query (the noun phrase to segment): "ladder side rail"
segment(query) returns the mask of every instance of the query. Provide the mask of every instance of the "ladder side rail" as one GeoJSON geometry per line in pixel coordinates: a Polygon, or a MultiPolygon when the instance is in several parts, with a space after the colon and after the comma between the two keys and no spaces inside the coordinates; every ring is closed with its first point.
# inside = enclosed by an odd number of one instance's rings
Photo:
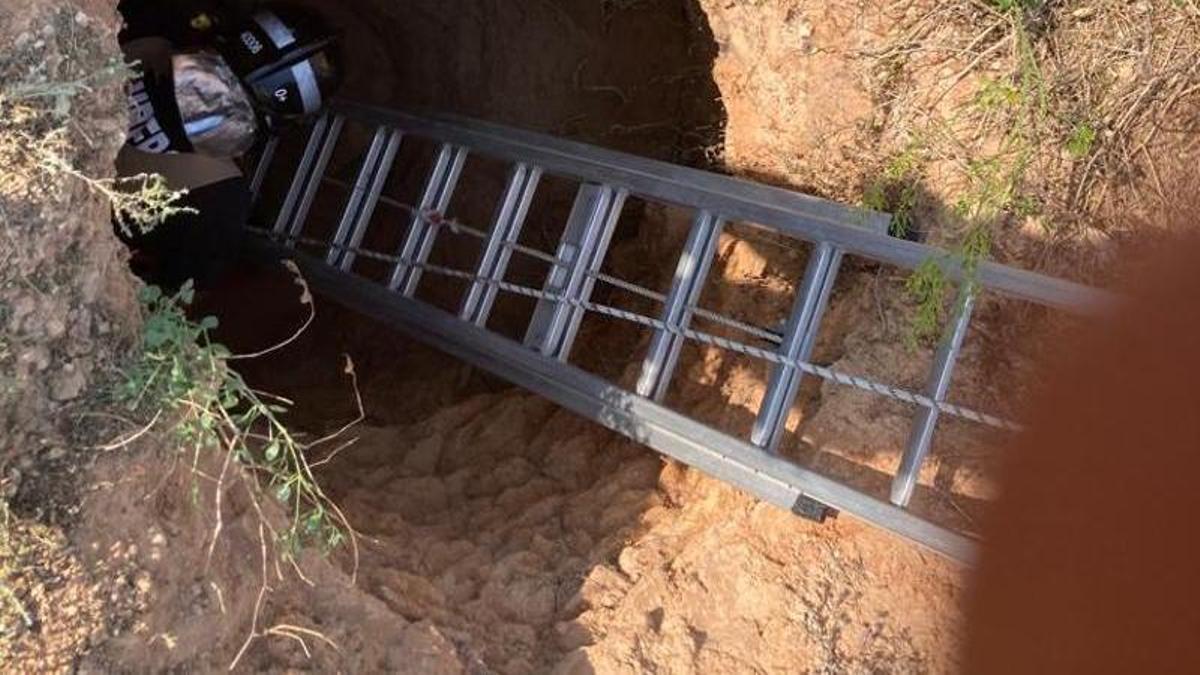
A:
{"type": "MultiPolygon", "coordinates": [[[[778,351],[780,355],[793,360],[808,361],[814,348],[819,327],[844,255],[830,243],[820,243],[813,250],[803,280],[799,286],[791,315],[786,326],[783,340],[778,351]]],[[[767,389],[752,431],[751,439],[754,444],[771,452],[776,452],[783,436],[788,414],[795,400],[803,374],[792,365],[780,364],[773,368],[767,389]]]]}
{"type": "MultiPolygon", "coordinates": [[[[965,284],[956,303],[958,307],[952,328],[943,338],[935,355],[926,394],[930,399],[939,403],[945,401],[962,346],[972,317],[977,295],[970,284],[965,284]]],[[[930,450],[940,411],[934,407],[922,406],[917,413],[899,469],[892,483],[890,497],[891,503],[904,507],[908,505],[914,493],[921,468],[930,450]]]]}
{"type": "MultiPolygon", "coordinates": [[[[707,211],[697,211],[686,242],[677,264],[673,282],[665,303],[663,320],[669,327],[684,328],[690,323],[693,307],[698,301],[710,271],[723,221],[719,216],[707,211]]],[[[659,329],[652,338],[636,388],[638,395],[660,401],[664,399],[670,383],[682,344],[682,335],[659,329]]]]}
{"type": "Polygon", "coordinates": [[[361,245],[387,182],[392,167],[403,139],[403,132],[393,129],[389,134],[386,147],[378,163],[362,205],[350,233],[349,239],[337,264],[342,271],[351,272],[356,258],[356,251],[361,245]]]}
{"type": "MultiPolygon", "coordinates": [[[[333,110],[377,124],[394,124],[416,134],[444,142],[466,145],[482,153],[513,161],[530,161],[550,171],[581,169],[597,173],[581,177],[591,182],[621,184],[624,177],[651,177],[666,190],[676,188],[686,193],[707,193],[769,204],[797,215],[832,223],[856,222],[874,231],[885,231],[891,217],[885,214],[751,181],[651,159],[539,133],[458,116],[387,109],[337,99],[332,105],[333,110]],[[545,164],[533,155],[549,160],[545,164]]],[[[663,195],[650,195],[683,206],[691,206],[689,200],[680,201],[663,195]]],[[[640,191],[627,185],[632,193],[640,191]]]]}
{"type": "Polygon", "coordinates": [[[282,234],[286,232],[291,219],[292,214],[310,175],[312,166],[318,155],[330,123],[330,118],[328,114],[323,114],[313,125],[304,151],[298,164],[287,193],[272,228],[275,234],[282,234]]]}
{"type": "Polygon", "coordinates": [[[337,144],[345,122],[345,116],[335,116],[331,122],[324,141],[313,165],[311,174],[302,196],[288,227],[287,234],[293,237],[299,236],[302,232],[312,205],[321,186],[322,180],[337,144]]]}
{"type": "Polygon", "coordinates": [[[464,298],[459,314],[462,319],[481,327],[486,325],[498,294],[498,288],[482,280],[498,281],[504,278],[512,253],[511,246],[517,243],[541,177],[541,168],[519,163],[512,166],[505,192],[497,206],[497,211],[490,234],[475,273],[481,280],[473,283],[464,298]]]}
{"type": "Polygon", "coordinates": [[[281,141],[281,137],[273,134],[264,145],[262,151],[257,159],[250,187],[252,199],[252,204],[257,204],[267,175],[281,141]]]}
{"type": "Polygon", "coordinates": [[[325,261],[331,265],[336,265],[342,256],[345,241],[358,217],[366,194],[383,152],[388,134],[387,127],[379,127],[376,131],[368,151],[363,160],[337,228],[333,236],[325,261]]]}
{"type": "Polygon", "coordinates": [[[757,223],[790,236],[812,242],[828,241],[844,252],[907,269],[914,269],[932,259],[953,283],[972,279],[987,289],[1015,298],[1079,314],[1093,314],[1105,311],[1118,301],[1112,293],[1061,279],[989,262],[980,263],[974,275],[963,269],[962,261],[943,249],[887,236],[888,215],[844,206],[780,189],[532,133],[470,120],[432,118],[341,102],[335,108],[368,120],[390,120],[417,134],[466,145],[479,152],[505,160],[535,163],[547,171],[587,182],[610,184],[653,201],[722,213],[728,220],[757,223]]]}

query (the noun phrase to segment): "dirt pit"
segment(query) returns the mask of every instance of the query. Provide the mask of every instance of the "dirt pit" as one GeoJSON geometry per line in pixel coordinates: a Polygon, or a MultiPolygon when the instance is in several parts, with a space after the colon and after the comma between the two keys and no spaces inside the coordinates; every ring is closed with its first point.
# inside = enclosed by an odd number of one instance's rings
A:
{"type": "MultiPolygon", "coordinates": [[[[800,668],[832,672],[953,671],[960,634],[958,612],[963,590],[960,567],[851,519],[816,526],[659,457],[656,453],[377,327],[361,324],[325,303],[321,323],[295,350],[310,356],[307,378],[323,370],[330,380],[322,395],[329,418],[311,434],[328,432],[354,416],[352,394],[329,347],[345,348],[357,362],[370,421],[351,432],[358,440],[322,469],[322,478],[362,535],[358,587],[410,622],[432,626],[453,643],[464,664],[489,672],[640,672],[658,667],[673,672],[784,672],[800,668]],[[362,334],[391,342],[386,355],[376,355],[355,342],[362,334]]],[[[344,552],[337,561],[348,572],[353,563],[344,552]]],[[[312,403],[304,405],[306,422],[313,423],[312,403]]]]}
{"type": "MultiPolygon", "coordinates": [[[[336,429],[356,415],[355,400],[341,369],[343,352],[354,360],[368,419],[352,433],[359,439],[322,468],[322,478],[362,535],[359,585],[407,621],[429,623],[454,643],[465,668],[493,672],[616,672],[947,671],[955,665],[962,580],[957,566],[849,519],[818,527],[746,496],[510,386],[335,306],[320,301],[317,324],[288,349],[246,367],[255,383],[298,401],[294,422],[317,436],[336,429]]],[[[458,112],[696,166],[708,166],[724,134],[725,115],[712,69],[719,50],[703,10],[691,0],[654,3],[541,3],[519,8],[482,3],[416,3],[402,11],[367,2],[326,9],[342,17],[358,48],[347,57],[384,65],[349,80],[346,95],[390,105],[417,105],[458,112]]],[[[748,242],[735,231],[722,239],[718,274],[742,292],[706,296],[710,307],[771,326],[784,316],[807,252],[748,242]]],[[[671,405],[709,416],[719,426],[744,433],[767,376],[711,350],[688,352],[671,405]]],[[[222,338],[238,349],[258,349],[288,335],[304,319],[287,276],[248,271],[225,299],[212,299],[225,319],[222,338]],[[252,292],[255,304],[231,302],[252,292]]],[[[687,220],[661,209],[641,208],[622,229],[607,269],[656,288],[668,283],[687,220]]],[[[584,368],[620,379],[630,373],[618,357],[643,349],[644,335],[586,323],[580,341],[584,368]]],[[[872,273],[848,274],[844,294],[857,299],[872,273]]],[[[846,329],[827,337],[827,361],[839,358],[846,329]]],[[[464,202],[452,216],[489,211],[464,202]]],[[[552,235],[534,245],[553,247],[552,235]]]]}
{"type": "MultiPolygon", "coordinates": [[[[849,518],[819,527],[757,501],[319,298],[317,322],[294,343],[242,368],[254,384],[297,401],[288,422],[314,437],[339,428],[358,414],[354,391],[343,370],[343,354],[353,358],[367,418],[351,434],[359,439],[320,466],[320,476],[361,535],[358,566],[347,549],[327,561],[313,554],[300,561],[311,586],[266,561],[252,504],[230,493],[220,545],[209,550],[214,522],[195,502],[167,438],[146,437],[144,447],[102,457],[90,474],[82,519],[71,543],[95,580],[80,605],[97,623],[53,667],[209,670],[229,668],[415,672],[945,672],[957,663],[962,569],[849,518]],[[300,626],[328,638],[261,633],[272,626],[300,626]],[[259,611],[258,593],[267,580],[275,592],[259,611]]],[[[787,58],[763,70],[717,67],[719,54],[751,54],[712,4],[693,0],[513,3],[420,1],[399,5],[368,1],[322,6],[348,34],[347,95],[387,105],[426,106],[540,130],[694,166],[713,166],[725,137],[764,139],[763,125],[747,111],[742,82],[787,69],[787,58]]],[[[708,295],[705,306],[770,326],[786,312],[806,252],[743,238],[736,230],[722,239],[717,274],[737,292],[708,295]]],[[[254,352],[286,339],[305,318],[288,275],[249,265],[204,304],[223,321],[219,338],[239,352],[254,352]]],[[[766,375],[710,349],[688,351],[671,404],[730,430],[746,431],[766,375]]],[[[674,214],[648,207],[635,209],[608,264],[623,277],[660,288],[673,269],[683,225],[674,214]]],[[[863,314],[872,315],[877,271],[855,268],[838,291],[852,301],[823,343],[823,364],[843,358],[863,314]]],[[[643,346],[641,333],[584,326],[585,366],[619,379],[630,373],[619,360],[643,346]]],[[[816,404],[796,413],[786,453],[818,452],[829,463],[841,455],[811,441],[813,428],[836,435],[880,413],[850,400],[823,426],[809,426],[816,404]]],[[[823,144],[816,111],[797,105],[787,110],[806,121],[796,143],[823,144]]],[[[553,245],[552,228],[533,228],[540,244],[553,245]]],[[[760,5],[793,21],[784,1],[760,5]]],[[[810,405],[827,399],[814,383],[804,397],[810,405]]],[[[756,175],[770,172],[730,161],[727,168],[756,175]]],[[[876,343],[895,337],[886,331],[860,339],[876,343]]],[[[862,436],[856,446],[871,449],[877,438],[862,436]]],[[[818,37],[839,24],[818,22],[818,37]]]]}

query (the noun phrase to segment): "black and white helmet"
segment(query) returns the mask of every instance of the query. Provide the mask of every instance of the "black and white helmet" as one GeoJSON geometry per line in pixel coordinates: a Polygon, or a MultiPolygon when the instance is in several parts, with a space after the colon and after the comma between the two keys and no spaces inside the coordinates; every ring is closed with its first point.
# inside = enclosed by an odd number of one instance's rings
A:
{"type": "Polygon", "coordinates": [[[337,39],[316,16],[297,8],[277,6],[268,6],[251,14],[249,18],[227,27],[217,39],[217,46],[222,55],[253,97],[260,112],[271,127],[310,117],[320,111],[338,84],[339,76],[335,51],[337,39]]]}

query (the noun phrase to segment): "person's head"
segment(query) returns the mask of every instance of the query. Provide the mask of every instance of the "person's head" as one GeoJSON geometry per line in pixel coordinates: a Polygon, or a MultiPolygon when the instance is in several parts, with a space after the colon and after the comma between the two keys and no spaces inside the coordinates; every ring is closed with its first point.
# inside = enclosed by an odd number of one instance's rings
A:
{"type": "Polygon", "coordinates": [[[216,47],[249,92],[257,109],[270,129],[313,116],[324,107],[340,80],[336,36],[317,15],[297,7],[281,5],[267,5],[244,20],[227,26],[217,37],[216,47]]]}
{"type": "Polygon", "coordinates": [[[196,153],[223,158],[241,156],[253,146],[261,133],[316,115],[324,106],[339,81],[335,37],[317,16],[298,8],[270,5],[240,19],[212,21],[205,14],[204,32],[211,32],[210,47],[171,55],[176,99],[188,140],[196,153]]]}

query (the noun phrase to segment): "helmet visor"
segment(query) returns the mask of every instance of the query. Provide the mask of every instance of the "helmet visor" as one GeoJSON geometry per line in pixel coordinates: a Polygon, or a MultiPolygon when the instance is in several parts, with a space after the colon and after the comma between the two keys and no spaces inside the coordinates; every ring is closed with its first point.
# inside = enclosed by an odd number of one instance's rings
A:
{"type": "Polygon", "coordinates": [[[238,79],[222,58],[215,54],[204,52],[189,54],[177,54],[172,57],[176,100],[188,139],[197,153],[217,157],[237,157],[248,151],[254,144],[258,131],[258,121],[250,97],[238,79]]]}

